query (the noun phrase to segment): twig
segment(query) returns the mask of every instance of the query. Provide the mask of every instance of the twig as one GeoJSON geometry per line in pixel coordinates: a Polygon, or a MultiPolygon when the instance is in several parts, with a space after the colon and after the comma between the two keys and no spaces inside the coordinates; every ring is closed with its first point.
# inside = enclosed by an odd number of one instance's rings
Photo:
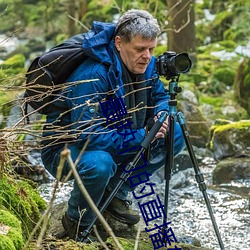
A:
{"type": "Polygon", "coordinates": [[[96,225],[94,225],[93,228],[95,234],[103,247],[107,250],[109,250],[108,246],[107,246],[100,236],[96,227],[96,225]]]}
{"type": "Polygon", "coordinates": [[[138,249],[139,241],[140,234],[141,230],[141,223],[142,225],[141,221],[141,219],[139,222],[138,229],[135,241],[134,250],[137,250],[138,249]]]}
{"type": "Polygon", "coordinates": [[[81,26],[85,29],[87,30],[85,31],[89,31],[89,28],[87,27],[81,22],[72,16],[68,14],[68,17],[73,20],[77,23],[81,25],[79,26],[81,26]]]}
{"type": "Polygon", "coordinates": [[[42,242],[43,237],[45,233],[49,219],[51,215],[51,212],[54,200],[55,200],[55,196],[57,188],[58,188],[59,182],[61,176],[64,163],[66,159],[62,157],[61,158],[58,167],[57,172],[55,185],[53,191],[52,196],[50,200],[49,204],[46,210],[42,216],[29,236],[29,237],[24,247],[23,246],[23,250],[27,249],[27,246],[28,248],[30,242],[38,229],[42,223],[43,222],[42,228],[37,241],[37,247],[40,247],[42,242]]]}
{"type": "Polygon", "coordinates": [[[64,149],[61,153],[61,157],[67,159],[70,167],[73,173],[74,178],[77,183],[80,190],[84,196],[90,207],[95,213],[105,229],[113,239],[115,244],[118,248],[118,249],[123,250],[123,248],[120,244],[118,240],[114,234],[111,228],[105,220],[93,201],[85,187],[76,169],[73,161],[71,157],[71,154],[69,149],[64,149]]]}

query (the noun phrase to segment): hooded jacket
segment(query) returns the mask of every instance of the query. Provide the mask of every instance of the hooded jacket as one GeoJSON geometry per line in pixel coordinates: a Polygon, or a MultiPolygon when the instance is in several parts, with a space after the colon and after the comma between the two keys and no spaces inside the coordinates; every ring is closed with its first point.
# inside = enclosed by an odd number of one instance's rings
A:
{"type": "MultiPolygon", "coordinates": [[[[54,103],[54,108],[47,116],[46,125],[44,129],[44,139],[43,143],[48,147],[57,147],[56,145],[62,146],[65,142],[70,143],[76,143],[81,149],[88,140],[87,150],[103,150],[113,154],[117,154],[118,150],[139,146],[146,134],[144,127],[132,131],[128,126],[122,126],[118,129],[107,124],[107,117],[103,114],[100,103],[109,99],[108,94],[112,93],[113,99],[118,98],[124,98],[124,85],[122,77],[122,67],[118,57],[115,52],[114,38],[115,32],[115,25],[111,23],[93,22],[92,29],[86,33],[83,42],[83,47],[88,58],[74,71],[67,81],[67,88],[62,91],[62,97],[54,103]]],[[[155,67],[156,58],[152,57],[145,73],[146,84],[147,88],[147,102],[146,106],[153,110],[151,116],[156,114],[160,111],[168,111],[168,104],[169,96],[160,80],[155,67]]]]}

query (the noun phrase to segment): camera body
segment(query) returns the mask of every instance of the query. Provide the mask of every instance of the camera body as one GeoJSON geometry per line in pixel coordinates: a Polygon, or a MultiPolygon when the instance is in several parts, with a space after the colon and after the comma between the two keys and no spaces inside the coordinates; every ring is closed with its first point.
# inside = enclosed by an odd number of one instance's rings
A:
{"type": "Polygon", "coordinates": [[[190,58],[187,53],[183,53],[177,54],[173,51],[169,51],[165,52],[157,58],[156,63],[156,65],[157,73],[162,76],[165,76],[168,80],[178,76],[182,73],[187,73],[190,69],[192,65],[192,62],[190,58]]]}

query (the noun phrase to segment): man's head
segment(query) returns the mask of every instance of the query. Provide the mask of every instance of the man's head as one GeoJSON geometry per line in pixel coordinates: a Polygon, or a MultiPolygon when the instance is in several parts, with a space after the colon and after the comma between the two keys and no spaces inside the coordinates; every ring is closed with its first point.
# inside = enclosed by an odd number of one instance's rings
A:
{"type": "Polygon", "coordinates": [[[157,37],[160,33],[160,29],[156,19],[152,15],[146,11],[140,10],[129,10],[122,15],[117,23],[115,41],[115,45],[117,49],[120,53],[121,58],[129,70],[130,71],[135,74],[142,74],[145,72],[148,65],[153,54],[154,49],[157,44],[157,37]]]}

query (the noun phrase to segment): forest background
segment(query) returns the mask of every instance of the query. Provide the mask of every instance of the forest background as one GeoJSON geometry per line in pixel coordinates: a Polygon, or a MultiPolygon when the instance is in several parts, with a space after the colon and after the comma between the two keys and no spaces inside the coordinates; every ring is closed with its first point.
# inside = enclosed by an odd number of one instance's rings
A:
{"type": "MultiPolygon", "coordinates": [[[[25,73],[30,62],[38,55],[73,35],[86,32],[91,26],[93,20],[115,22],[121,13],[128,9],[133,8],[145,9],[152,13],[159,21],[162,32],[159,38],[158,46],[155,51],[155,57],[167,51],[188,52],[193,62],[193,66],[189,74],[181,77],[181,81],[186,81],[198,91],[200,104],[213,105],[213,113],[219,118],[225,116],[219,112],[221,107],[233,103],[238,111],[227,115],[229,119],[236,120],[249,118],[250,106],[248,99],[248,94],[250,90],[249,69],[249,46],[250,30],[249,26],[250,16],[250,3],[246,0],[235,1],[231,0],[223,1],[217,0],[213,1],[209,0],[165,1],[154,0],[129,2],[108,0],[102,1],[46,0],[42,1],[22,0],[0,0],[1,25],[0,32],[4,36],[0,43],[0,61],[1,65],[0,78],[1,89],[0,94],[0,104],[2,105],[17,95],[18,91],[17,86],[23,86],[25,81],[25,73]],[[20,41],[13,50],[6,49],[7,43],[16,40],[20,41]],[[6,92],[5,85],[9,91],[6,92]]],[[[3,115],[1,128],[5,125],[5,119],[8,115],[11,105],[4,105],[1,110],[3,115]]]]}

